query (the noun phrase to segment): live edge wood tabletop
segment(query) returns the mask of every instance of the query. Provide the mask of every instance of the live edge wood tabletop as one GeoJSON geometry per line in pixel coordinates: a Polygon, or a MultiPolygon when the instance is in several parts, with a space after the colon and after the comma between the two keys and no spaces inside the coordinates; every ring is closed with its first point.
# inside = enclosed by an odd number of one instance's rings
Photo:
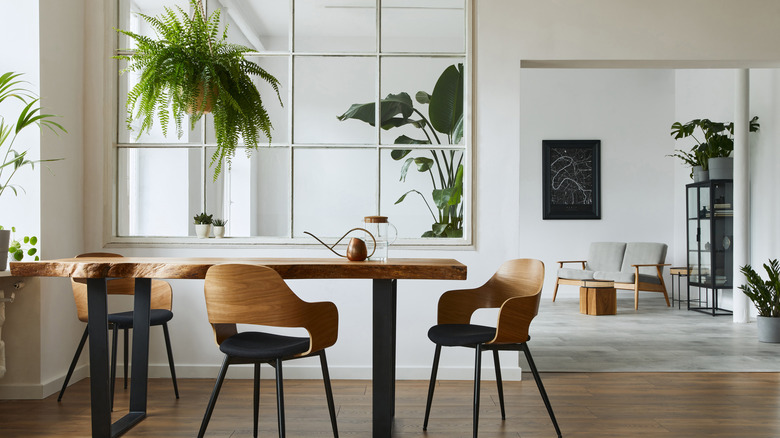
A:
{"type": "Polygon", "coordinates": [[[397,279],[466,280],[468,267],[453,259],[394,259],[356,262],[332,258],[241,258],[229,257],[195,258],[141,257],[81,257],[31,262],[10,262],[11,275],[22,277],[70,277],[87,283],[89,310],[89,335],[92,438],[118,437],[146,417],[147,407],[149,320],[151,279],[203,279],[211,266],[228,263],[264,265],[274,269],[285,279],[372,279],[372,437],[377,438],[388,438],[392,436],[393,418],[395,410],[395,375],[397,291],[397,279]],[[106,286],[106,278],[135,278],[134,317],[131,390],[129,413],[112,424],[112,414],[109,408],[108,348],[106,286]]]}
{"type": "Polygon", "coordinates": [[[454,259],[423,259],[409,258],[389,259],[385,261],[371,261],[353,262],[345,259],[325,258],[246,258],[224,257],[200,258],[138,257],[112,258],[108,257],[85,257],[36,261],[11,262],[11,272],[13,276],[28,277],[38,276],[49,277],[99,278],[156,278],[179,279],[203,279],[209,267],[217,264],[236,263],[270,266],[286,279],[421,279],[466,280],[467,267],[454,259]]]}

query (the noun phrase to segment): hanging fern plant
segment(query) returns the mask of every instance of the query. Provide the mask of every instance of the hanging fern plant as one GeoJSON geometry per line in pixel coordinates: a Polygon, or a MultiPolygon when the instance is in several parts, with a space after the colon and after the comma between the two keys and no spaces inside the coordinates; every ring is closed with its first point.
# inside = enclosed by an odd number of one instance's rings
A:
{"type": "Polygon", "coordinates": [[[177,12],[167,7],[158,18],[139,14],[156,32],[159,40],[124,30],[116,30],[133,39],[138,47],[131,53],[114,57],[128,62],[128,67],[121,72],[140,72],[140,80],[127,95],[127,128],[132,131],[132,121],[141,120],[138,136],[151,130],[156,115],[162,127],[163,134],[167,136],[167,128],[172,114],[179,139],[183,134],[182,126],[185,112],[190,114],[191,130],[203,115],[209,111],[213,114],[217,148],[210,161],[210,166],[214,166],[214,181],[219,175],[225,162],[229,168],[237,146],[241,137],[248,153],[257,148],[261,131],[270,141],[272,124],[251,76],[258,76],[272,86],[281,105],[278,80],[258,65],[245,59],[244,55],[252,50],[247,47],[227,42],[227,26],[219,36],[220,14],[219,8],[206,17],[202,0],[190,0],[193,12],[191,17],[177,5],[177,12]]]}

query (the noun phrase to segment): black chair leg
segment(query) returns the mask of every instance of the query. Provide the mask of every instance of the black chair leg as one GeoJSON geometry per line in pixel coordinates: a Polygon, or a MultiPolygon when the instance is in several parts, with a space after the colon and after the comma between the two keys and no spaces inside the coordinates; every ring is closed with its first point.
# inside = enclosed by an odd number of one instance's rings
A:
{"type": "Polygon", "coordinates": [[[173,356],[168,328],[167,322],[162,324],[167,353],[169,365],[171,373],[172,381],[175,393],[176,399],[179,399],[179,393],[178,389],[173,356]]]}
{"type": "Polygon", "coordinates": [[[118,333],[118,328],[115,324],[113,327],[112,350],[110,382],[110,409],[113,410],[114,394],[115,390],[116,368],[117,355],[118,333]]]}
{"type": "Polygon", "coordinates": [[[279,438],[285,438],[286,433],[285,428],[284,408],[283,395],[283,386],[282,359],[278,357],[275,362],[276,376],[277,402],[278,418],[279,438]]]}
{"type": "Polygon", "coordinates": [[[530,367],[543,400],[559,438],[562,436],[551,405],[540,376],[532,358],[530,351],[526,343],[522,343],[521,347],[525,355],[530,367]]]}
{"type": "Polygon", "coordinates": [[[474,387],[474,401],[473,424],[473,438],[477,438],[478,434],[478,421],[479,415],[480,393],[481,367],[481,355],[482,351],[481,344],[477,344],[475,350],[476,349],[474,387]]]}
{"type": "Polygon", "coordinates": [[[254,363],[254,402],[253,407],[254,411],[253,432],[253,436],[257,438],[258,434],[259,403],[260,399],[260,391],[259,393],[260,385],[260,363],[254,363]]]}
{"type": "Polygon", "coordinates": [[[218,377],[210,399],[198,434],[198,438],[202,438],[204,435],[214,409],[219,393],[227,372],[230,362],[229,356],[226,356],[224,360],[218,377]]]}
{"type": "Polygon", "coordinates": [[[327,400],[334,438],[338,438],[338,430],[336,418],[335,407],[329,373],[327,363],[325,352],[323,349],[319,354],[326,393],[327,400]]]}
{"type": "Polygon", "coordinates": [[[128,367],[129,359],[129,335],[128,328],[125,328],[124,331],[124,389],[127,389],[128,383],[128,373],[129,365],[128,367]]]}
{"type": "Polygon", "coordinates": [[[424,419],[423,430],[426,431],[431,407],[437,374],[441,350],[441,345],[437,344],[436,345],[434,357],[432,368],[431,376],[428,393],[425,414],[424,419]]]}
{"type": "Polygon", "coordinates": [[[88,335],[88,329],[86,326],[85,329],[72,361],[70,365],[62,387],[58,397],[56,401],[60,402],[68,385],[70,379],[74,371],[79,358],[87,339],[88,335]]]}
{"type": "Polygon", "coordinates": [[[499,355],[498,350],[493,350],[493,357],[494,361],[498,393],[500,405],[501,415],[502,420],[505,420],[505,408],[503,390],[502,377],[500,368],[499,355]]]}

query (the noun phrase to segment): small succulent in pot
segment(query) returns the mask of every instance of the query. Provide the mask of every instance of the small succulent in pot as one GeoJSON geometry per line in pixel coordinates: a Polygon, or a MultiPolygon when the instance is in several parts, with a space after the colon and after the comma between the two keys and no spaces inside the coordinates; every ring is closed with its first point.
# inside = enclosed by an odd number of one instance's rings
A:
{"type": "Polygon", "coordinates": [[[214,230],[214,234],[215,238],[223,238],[225,234],[225,225],[227,222],[227,220],[221,219],[214,219],[213,222],[214,230]]]}
{"type": "Polygon", "coordinates": [[[195,230],[198,238],[207,238],[211,230],[212,218],[213,215],[207,214],[205,212],[194,216],[195,230]]]}

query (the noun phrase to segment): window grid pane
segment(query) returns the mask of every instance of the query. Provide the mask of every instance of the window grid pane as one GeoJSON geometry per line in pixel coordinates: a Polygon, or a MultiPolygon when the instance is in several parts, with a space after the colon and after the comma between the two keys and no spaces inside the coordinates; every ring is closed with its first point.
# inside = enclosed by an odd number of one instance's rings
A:
{"type": "MultiPolygon", "coordinates": [[[[411,45],[401,37],[402,29],[389,23],[394,20],[413,20],[421,4],[407,5],[403,0],[383,1],[379,11],[374,0],[367,0],[359,15],[374,14],[373,25],[382,22],[381,37],[374,27],[355,41],[339,43],[336,33],[345,27],[306,28],[306,16],[314,14],[324,3],[312,0],[250,0],[241,4],[240,10],[222,11],[228,22],[230,39],[257,51],[248,58],[260,64],[281,81],[282,107],[269,88],[260,91],[274,124],[271,164],[257,162],[271,156],[257,151],[248,159],[240,150],[236,155],[234,168],[214,183],[210,157],[215,145],[212,116],[208,115],[190,133],[188,120],[182,140],[170,129],[166,138],[159,135],[160,128],[135,140],[136,132],[127,132],[123,97],[134,82],[126,75],[119,79],[117,173],[120,188],[116,202],[117,236],[158,236],[195,235],[191,217],[204,209],[218,217],[231,216],[228,236],[267,237],[287,237],[292,242],[311,243],[301,236],[305,227],[319,226],[322,237],[339,236],[342,231],[358,225],[363,215],[381,214],[395,216],[407,241],[414,244],[425,231],[441,221],[441,210],[431,196],[434,190],[453,188],[457,165],[450,162],[449,176],[441,176],[438,168],[447,174],[447,165],[440,163],[420,172],[414,160],[401,178],[405,160],[393,156],[399,136],[440,144],[447,149],[428,149],[423,145],[412,145],[408,158],[451,155],[467,169],[470,164],[470,107],[464,103],[463,135],[455,145],[429,125],[427,136],[419,127],[430,115],[418,100],[417,91],[432,93],[438,74],[449,65],[467,65],[468,2],[461,0],[428,0],[426,13],[442,24],[447,42],[426,40],[426,44],[411,45]],[[187,225],[175,224],[180,230],[139,228],[137,214],[128,210],[126,200],[144,186],[137,173],[138,157],[151,155],[155,149],[174,150],[185,145],[188,151],[201,150],[184,170],[189,188],[179,196],[188,200],[187,225]],[[364,104],[377,115],[377,104],[389,95],[407,92],[417,112],[410,119],[418,123],[384,130],[375,124],[373,117],[337,119],[354,104],[364,104]],[[317,222],[316,210],[327,209],[328,203],[341,206],[348,216],[336,218],[329,223],[317,222]],[[265,15],[271,9],[284,25],[263,27],[259,18],[250,26],[240,20],[254,14],[265,15]],[[274,210],[254,208],[253,196],[274,200],[274,210]],[[352,188],[343,174],[351,172],[359,182],[352,188]],[[256,185],[273,180],[275,192],[256,185]],[[406,200],[396,203],[402,193],[409,193],[406,200]],[[439,188],[433,180],[447,181],[439,188]],[[333,197],[334,187],[342,194],[333,197]],[[290,29],[307,29],[297,34],[290,29]],[[260,168],[263,175],[253,175],[260,168]]],[[[455,206],[462,230],[470,228],[468,171],[463,171],[461,202],[455,206]]],[[[127,0],[120,0],[120,22],[138,26],[136,17],[131,17],[127,0]]],[[[428,241],[424,244],[469,244],[472,236],[466,233],[454,239],[428,241]]],[[[366,17],[350,30],[369,29],[366,17]]],[[[330,11],[348,22],[350,11],[330,11]]],[[[469,96],[467,78],[464,82],[463,101],[469,96]]]]}

